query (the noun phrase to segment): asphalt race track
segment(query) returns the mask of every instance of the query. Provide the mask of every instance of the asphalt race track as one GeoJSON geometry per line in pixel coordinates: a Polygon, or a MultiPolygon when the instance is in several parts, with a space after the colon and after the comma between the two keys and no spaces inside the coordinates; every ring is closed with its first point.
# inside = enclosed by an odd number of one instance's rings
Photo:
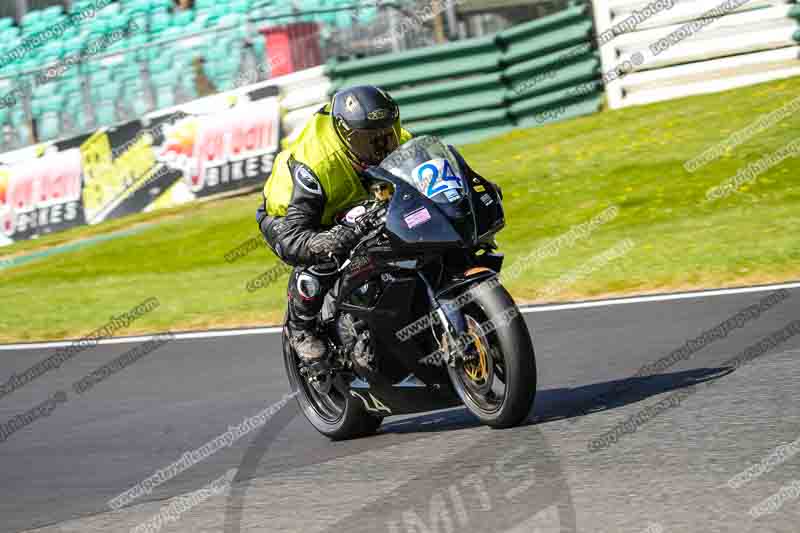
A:
{"type": "MultiPolygon", "coordinates": [[[[788,490],[800,476],[800,441],[756,478],[733,489],[728,480],[800,438],[800,334],[731,372],[724,367],[736,355],[800,318],[800,289],[789,289],[787,299],[656,375],[632,378],[643,365],[651,364],[775,290],[687,299],[525,313],[537,352],[540,391],[527,426],[501,432],[479,426],[461,409],[385,421],[380,436],[333,444],[313,431],[292,401],[261,426],[115,512],[107,501],[239,423],[281,400],[288,391],[277,334],[172,341],[77,395],[71,384],[135,346],[131,344],[102,345],[90,349],[0,399],[0,423],[9,420],[63,391],[53,411],[0,441],[0,531],[127,532],[156,515],[170,498],[200,489],[232,469],[236,475],[231,489],[196,504],[159,530],[166,532],[253,532],[257,531],[348,532],[651,532],[797,532],[800,521],[800,492],[788,490]],[[645,408],[658,404],[670,407],[634,426],[602,447],[596,439],[645,408]],[[754,518],[750,509],[778,492],[783,497],[774,512],[754,518]]],[[[24,370],[55,352],[51,348],[0,351],[0,381],[24,370]]]]}

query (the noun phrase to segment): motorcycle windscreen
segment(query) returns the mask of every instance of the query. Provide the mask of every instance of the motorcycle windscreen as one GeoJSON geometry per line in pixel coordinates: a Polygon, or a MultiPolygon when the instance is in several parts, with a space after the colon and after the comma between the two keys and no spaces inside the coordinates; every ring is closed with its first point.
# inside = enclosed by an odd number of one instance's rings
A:
{"type": "Polygon", "coordinates": [[[459,204],[466,194],[465,173],[458,158],[440,139],[430,136],[422,136],[410,140],[397,149],[381,163],[380,167],[414,187],[424,196],[435,203],[444,205],[459,204]]]}

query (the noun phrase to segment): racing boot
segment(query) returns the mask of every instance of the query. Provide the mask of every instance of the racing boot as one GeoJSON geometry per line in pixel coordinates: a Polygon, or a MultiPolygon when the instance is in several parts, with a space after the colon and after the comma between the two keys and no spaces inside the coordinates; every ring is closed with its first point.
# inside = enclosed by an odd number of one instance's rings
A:
{"type": "Polygon", "coordinates": [[[299,321],[290,321],[290,343],[300,359],[305,363],[309,365],[322,361],[327,351],[326,343],[316,335],[315,328],[315,321],[299,321]]]}

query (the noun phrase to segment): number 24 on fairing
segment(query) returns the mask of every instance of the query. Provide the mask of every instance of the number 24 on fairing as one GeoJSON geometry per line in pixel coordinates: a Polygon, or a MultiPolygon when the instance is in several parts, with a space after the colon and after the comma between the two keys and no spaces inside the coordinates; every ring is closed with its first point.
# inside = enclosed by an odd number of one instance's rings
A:
{"type": "Polygon", "coordinates": [[[427,197],[431,198],[442,192],[452,189],[463,189],[463,184],[461,178],[455,174],[450,163],[447,159],[434,159],[423,164],[414,169],[413,175],[419,184],[428,184],[424,189],[427,197]]]}

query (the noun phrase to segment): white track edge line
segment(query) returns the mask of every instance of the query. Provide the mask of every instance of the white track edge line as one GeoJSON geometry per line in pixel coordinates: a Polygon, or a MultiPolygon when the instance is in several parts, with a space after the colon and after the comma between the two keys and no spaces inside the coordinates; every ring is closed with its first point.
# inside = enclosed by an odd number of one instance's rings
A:
{"type": "MultiPolygon", "coordinates": [[[[785,289],[800,289],[800,281],[780,284],[728,289],[717,289],[682,293],[629,297],[561,304],[551,304],[520,307],[521,314],[572,310],[636,303],[658,302],[730,295],[764,292],[785,289]]],[[[182,332],[174,334],[174,340],[184,340],[270,334],[282,332],[282,327],[256,328],[213,331],[182,332]]],[[[57,348],[71,346],[74,340],[33,343],[7,344],[0,346],[0,351],[35,349],[57,348]]],[[[134,336],[108,339],[99,341],[98,345],[108,345],[144,342],[150,339],[152,335],[134,336]]]]}
{"type": "Polygon", "coordinates": [[[562,304],[550,304],[539,306],[532,306],[521,309],[522,314],[529,313],[578,309],[636,303],[642,303],[701,298],[711,296],[720,296],[764,292],[786,289],[800,289],[800,281],[780,284],[728,289],[716,289],[681,293],[649,295],[644,296],[624,297],[610,299],[562,304]]]}
{"type": "MultiPolygon", "coordinates": [[[[265,328],[258,328],[231,330],[215,331],[182,332],[173,334],[173,340],[185,340],[209,338],[219,338],[237,336],[270,334],[279,332],[283,329],[280,327],[267,327],[265,328]]],[[[56,341],[36,343],[8,344],[0,345],[0,351],[66,347],[72,345],[74,340],[68,341],[56,341]]],[[[153,335],[142,335],[138,336],[123,337],[101,340],[95,345],[111,345],[144,342],[151,339],[153,335]]]]}

